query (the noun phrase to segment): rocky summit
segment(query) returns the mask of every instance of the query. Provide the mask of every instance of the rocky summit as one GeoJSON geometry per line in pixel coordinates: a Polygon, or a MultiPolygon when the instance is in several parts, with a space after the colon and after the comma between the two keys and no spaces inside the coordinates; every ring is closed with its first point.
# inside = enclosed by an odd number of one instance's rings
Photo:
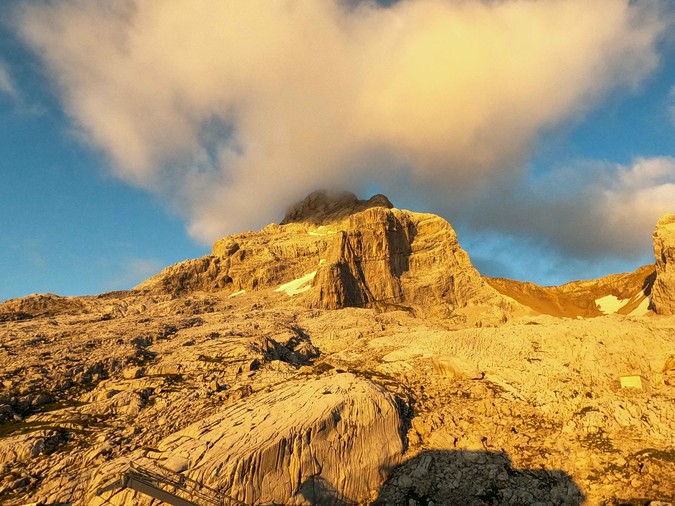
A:
{"type": "Polygon", "coordinates": [[[316,192],[289,209],[281,223],[217,240],[210,255],[171,266],[131,290],[84,297],[34,295],[0,303],[0,503],[9,505],[310,504],[449,505],[662,505],[675,503],[675,215],[662,217],[654,234],[655,263],[628,273],[552,287],[480,276],[449,223],[438,216],[396,209],[384,195],[362,200],[349,193],[316,192]]]}

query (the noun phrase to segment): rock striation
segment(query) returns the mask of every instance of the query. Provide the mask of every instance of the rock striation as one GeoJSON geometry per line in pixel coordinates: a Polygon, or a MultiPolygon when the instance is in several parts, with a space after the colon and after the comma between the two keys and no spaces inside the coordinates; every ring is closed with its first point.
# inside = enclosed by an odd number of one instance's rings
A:
{"type": "MultiPolygon", "coordinates": [[[[184,473],[186,477],[245,504],[317,504],[330,505],[363,503],[381,487],[391,470],[399,464],[404,450],[403,425],[395,397],[377,384],[345,372],[310,381],[290,382],[270,393],[260,394],[226,407],[219,412],[167,437],[157,445],[157,451],[132,460],[141,467],[159,463],[184,473]]],[[[91,493],[90,503],[137,504],[138,498],[132,490],[118,491],[99,498],[91,493]]],[[[121,463],[111,464],[108,474],[121,463]]],[[[99,473],[99,478],[105,478],[107,473],[99,473]]],[[[92,490],[99,486],[98,480],[92,490]]]]}
{"type": "Polygon", "coordinates": [[[666,214],[658,222],[653,236],[654,240],[654,250],[656,262],[656,277],[652,293],[652,308],[657,314],[668,315],[675,315],[675,214],[666,214]]]}

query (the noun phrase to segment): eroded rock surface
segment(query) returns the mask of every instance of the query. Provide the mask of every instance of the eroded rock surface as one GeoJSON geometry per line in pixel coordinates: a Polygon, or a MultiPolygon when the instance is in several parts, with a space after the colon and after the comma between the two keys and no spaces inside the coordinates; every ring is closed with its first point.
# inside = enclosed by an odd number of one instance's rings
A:
{"type": "MultiPolygon", "coordinates": [[[[404,451],[403,424],[394,396],[381,387],[363,378],[344,373],[313,380],[289,382],[270,393],[261,393],[238,402],[160,441],[156,451],[132,459],[137,466],[150,466],[154,463],[168,463],[183,462],[181,471],[190,478],[220,491],[225,495],[247,504],[349,504],[366,502],[375,494],[393,468],[399,464],[404,451]]],[[[89,504],[138,504],[142,496],[116,491],[98,498],[94,489],[119,465],[113,462],[107,471],[101,471],[89,494],[89,504]]]]}
{"type": "Polygon", "coordinates": [[[675,214],[669,214],[662,217],[657,224],[654,234],[654,250],[656,261],[656,277],[652,294],[652,305],[655,312],[665,315],[675,315],[675,214]]]}

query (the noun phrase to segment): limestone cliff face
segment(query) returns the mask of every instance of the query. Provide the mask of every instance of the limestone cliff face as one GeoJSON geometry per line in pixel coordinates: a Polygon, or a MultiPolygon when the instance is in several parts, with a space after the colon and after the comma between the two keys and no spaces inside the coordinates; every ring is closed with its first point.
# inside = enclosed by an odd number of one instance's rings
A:
{"type": "Polygon", "coordinates": [[[313,284],[314,288],[311,302],[312,306],[333,309],[351,306],[362,307],[374,302],[393,303],[401,303],[405,300],[400,276],[409,269],[409,258],[412,251],[411,245],[416,232],[414,224],[402,213],[379,207],[350,216],[344,230],[340,230],[326,251],[323,265],[319,267],[313,284]]]}
{"type": "Polygon", "coordinates": [[[652,292],[652,308],[656,313],[664,315],[675,315],[675,214],[667,214],[662,217],[657,224],[654,234],[654,250],[656,262],[656,277],[652,292]]]}
{"type": "Polygon", "coordinates": [[[453,308],[466,306],[472,299],[480,296],[491,297],[496,293],[482,281],[480,275],[472,265],[467,254],[460,248],[455,232],[445,220],[433,215],[376,207],[350,216],[344,226],[326,252],[325,261],[318,269],[309,298],[311,306],[332,309],[350,306],[361,306],[381,304],[400,304],[425,309],[443,306],[453,308]]]}
{"type": "MultiPolygon", "coordinates": [[[[360,504],[370,498],[371,492],[379,489],[392,469],[400,463],[404,449],[403,426],[395,398],[383,388],[365,379],[345,373],[310,381],[290,382],[273,392],[254,396],[235,404],[160,441],[156,452],[132,460],[141,467],[152,465],[151,456],[157,463],[179,464],[185,476],[246,504],[320,504],[325,505],[360,504]]],[[[90,504],[136,504],[140,497],[132,491],[116,491],[104,497],[97,497],[91,492],[90,504]]],[[[98,475],[104,478],[120,463],[112,463],[107,472],[98,475]]],[[[98,484],[92,484],[93,491],[98,484]]]]}
{"type": "Polygon", "coordinates": [[[177,295],[199,290],[204,291],[227,290],[233,292],[270,288],[302,276],[316,269],[321,255],[327,248],[333,237],[325,237],[323,232],[314,230],[319,226],[323,229],[323,224],[338,222],[351,214],[376,206],[393,207],[384,195],[377,195],[368,200],[360,200],[350,193],[331,194],[318,190],[290,208],[280,225],[271,224],[256,232],[246,232],[225,237],[216,241],[213,246],[211,255],[173,265],[139,285],[136,289],[166,292],[177,295]]]}

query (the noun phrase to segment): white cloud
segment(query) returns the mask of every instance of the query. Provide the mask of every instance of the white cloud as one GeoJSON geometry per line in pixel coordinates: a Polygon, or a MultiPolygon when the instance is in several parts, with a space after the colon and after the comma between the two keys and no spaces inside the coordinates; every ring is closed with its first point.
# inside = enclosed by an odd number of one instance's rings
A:
{"type": "Polygon", "coordinates": [[[474,205],[459,202],[468,207],[464,210],[450,209],[449,213],[465,212],[472,230],[503,237],[508,236],[536,245],[551,257],[562,254],[570,260],[586,262],[590,259],[618,259],[643,260],[651,254],[651,236],[658,218],[666,213],[675,211],[675,158],[669,157],[636,158],[630,165],[624,165],[593,161],[580,162],[550,172],[533,183],[519,180],[503,186],[491,186],[474,205]]]}
{"type": "Polygon", "coordinates": [[[88,140],[109,155],[118,177],[166,196],[188,216],[190,233],[205,241],[279,218],[285,205],[318,187],[353,186],[372,181],[410,180],[410,191],[433,191],[438,202],[461,196],[465,200],[504,178],[516,178],[540,132],[581,115],[610,89],[636,86],[659,63],[655,44],[667,26],[655,2],[619,0],[480,1],[402,0],[386,8],[371,2],[313,1],[131,0],[66,0],[26,3],[17,16],[22,38],[39,53],[58,86],[66,110],[88,140]]]}
{"type": "Polygon", "coordinates": [[[637,250],[646,243],[651,244],[646,240],[653,230],[658,218],[666,213],[675,211],[675,158],[669,157],[654,157],[656,158],[638,159],[629,167],[618,167],[616,182],[603,190],[597,205],[599,213],[606,218],[607,227],[614,232],[616,245],[628,251],[637,250]]]}
{"type": "Polygon", "coordinates": [[[120,260],[115,260],[105,259],[100,262],[105,269],[109,271],[111,275],[111,279],[107,284],[106,290],[117,290],[130,289],[137,285],[141,282],[158,273],[165,265],[159,259],[147,258],[124,258],[120,260]]]}
{"type": "Polygon", "coordinates": [[[6,63],[0,60],[0,94],[6,94],[12,97],[17,97],[17,92],[6,63]]]}

